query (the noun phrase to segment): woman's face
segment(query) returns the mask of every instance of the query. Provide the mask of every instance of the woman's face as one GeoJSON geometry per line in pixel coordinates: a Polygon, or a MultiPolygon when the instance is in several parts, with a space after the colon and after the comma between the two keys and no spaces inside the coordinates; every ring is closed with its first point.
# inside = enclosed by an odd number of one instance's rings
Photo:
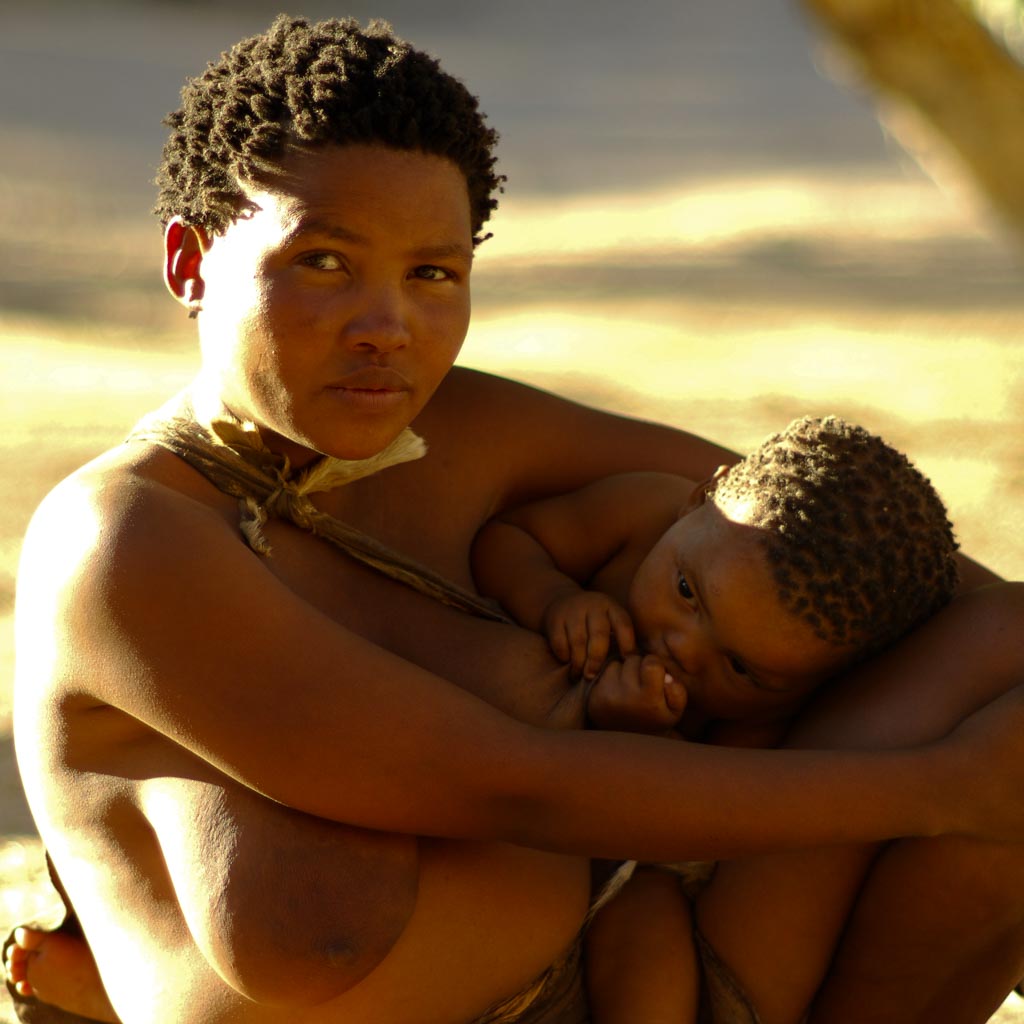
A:
{"type": "Polygon", "coordinates": [[[321,451],[342,458],[365,458],[383,449],[422,409],[454,362],[468,328],[473,251],[469,200],[465,178],[455,164],[436,156],[364,144],[293,151],[269,181],[245,190],[259,208],[210,240],[202,254],[200,331],[204,376],[212,381],[229,409],[260,424],[267,442],[300,464],[321,451]]]}

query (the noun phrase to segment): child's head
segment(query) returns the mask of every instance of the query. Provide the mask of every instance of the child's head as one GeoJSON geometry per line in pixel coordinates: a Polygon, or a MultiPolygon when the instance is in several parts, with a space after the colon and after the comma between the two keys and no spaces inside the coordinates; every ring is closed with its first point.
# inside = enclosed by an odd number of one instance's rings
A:
{"type": "Polygon", "coordinates": [[[636,574],[630,603],[642,642],[683,673],[692,697],[715,717],[741,717],[791,703],[833,673],[887,646],[948,602],[957,588],[956,545],[944,506],[927,479],[902,455],[879,438],[840,420],[803,418],[767,440],[752,454],[707,485],[704,503],[683,516],[657,544],[636,574]]]}
{"type": "Polygon", "coordinates": [[[365,30],[353,19],[330,20],[315,24],[282,15],[261,35],[242,41],[209,65],[200,77],[188,81],[182,92],[182,107],[166,119],[171,130],[157,180],[160,190],[156,211],[165,225],[174,216],[211,234],[219,234],[251,206],[238,181],[259,181],[290,149],[359,143],[423,152],[447,158],[461,170],[468,184],[474,241],[497,204],[495,196],[503,179],[494,172],[496,132],[487,126],[474,98],[461,83],[443,71],[437,61],[395,37],[386,23],[373,20],[365,30]]]}
{"type": "Polygon", "coordinates": [[[784,607],[812,626],[818,636],[842,648],[853,648],[862,658],[886,646],[949,602],[957,587],[956,544],[944,505],[930,483],[902,454],[863,429],[833,417],[822,419],[804,418],[793,422],[708,487],[708,499],[732,518],[757,528],[784,607]]]}

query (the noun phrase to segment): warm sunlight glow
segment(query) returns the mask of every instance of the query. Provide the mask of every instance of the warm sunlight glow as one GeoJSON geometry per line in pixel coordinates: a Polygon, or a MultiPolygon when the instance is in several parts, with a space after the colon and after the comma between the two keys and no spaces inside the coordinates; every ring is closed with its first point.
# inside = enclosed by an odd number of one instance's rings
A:
{"type": "Polygon", "coordinates": [[[576,198],[548,198],[541,200],[503,200],[495,224],[495,235],[482,255],[488,260],[514,260],[543,252],[548,260],[567,255],[597,259],[613,252],[619,259],[632,253],[695,248],[706,252],[759,238],[788,237],[810,233],[853,240],[878,239],[895,233],[904,238],[926,239],[964,228],[955,211],[935,200],[934,192],[918,179],[902,181],[889,178],[871,181],[869,177],[824,179],[786,176],[776,178],[693,181],[654,191],[625,194],[597,194],[576,198]]]}

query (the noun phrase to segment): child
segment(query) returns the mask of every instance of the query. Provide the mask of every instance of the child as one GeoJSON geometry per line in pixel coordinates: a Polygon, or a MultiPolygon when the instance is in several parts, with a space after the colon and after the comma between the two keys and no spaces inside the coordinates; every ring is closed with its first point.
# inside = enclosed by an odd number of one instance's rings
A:
{"type": "MultiPolygon", "coordinates": [[[[777,743],[783,723],[816,687],[845,668],[891,643],[952,599],[957,583],[954,539],[944,506],[927,479],[883,440],[838,419],[804,418],[769,438],[742,462],[697,487],[669,474],[637,473],[609,477],[580,490],[516,509],[483,526],[473,549],[474,572],[480,591],[498,599],[519,622],[546,634],[552,651],[588,685],[588,718],[595,727],[658,733],[677,730],[687,737],[734,743],[777,743]]],[[[595,919],[588,939],[588,979],[596,1022],[695,1020],[699,985],[689,908],[674,877],[645,866],[595,919]]]]}

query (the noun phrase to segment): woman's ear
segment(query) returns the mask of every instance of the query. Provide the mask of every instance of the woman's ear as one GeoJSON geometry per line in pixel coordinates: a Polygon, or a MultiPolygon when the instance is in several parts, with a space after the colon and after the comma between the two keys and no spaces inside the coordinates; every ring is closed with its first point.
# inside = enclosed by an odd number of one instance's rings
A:
{"type": "Polygon", "coordinates": [[[714,474],[694,487],[679,513],[680,518],[696,510],[706,501],[708,491],[712,484],[724,478],[729,471],[729,466],[721,465],[716,470],[714,474]]]}
{"type": "Polygon", "coordinates": [[[201,271],[203,258],[210,246],[210,236],[201,228],[187,224],[179,217],[175,217],[166,225],[164,241],[165,256],[164,269],[165,284],[173,297],[180,303],[188,308],[190,317],[195,317],[200,310],[205,287],[201,271]]]}

